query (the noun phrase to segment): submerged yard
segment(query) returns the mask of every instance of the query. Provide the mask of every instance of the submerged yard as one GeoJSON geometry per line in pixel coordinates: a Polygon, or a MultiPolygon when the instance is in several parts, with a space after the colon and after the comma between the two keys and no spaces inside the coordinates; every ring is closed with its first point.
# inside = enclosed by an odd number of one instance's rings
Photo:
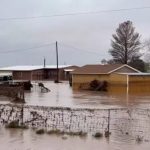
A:
{"type": "MultiPolygon", "coordinates": [[[[43,82],[45,86],[52,91],[47,93],[42,93],[37,85],[38,83],[34,82],[33,88],[31,92],[26,92],[25,97],[26,102],[23,107],[24,107],[23,111],[24,115],[23,121],[31,127],[44,128],[47,130],[61,130],[67,132],[77,132],[81,131],[89,134],[85,137],[73,136],[69,136],[65,139],[63,139],[63,135],[59,135],[55,134],[50,135],[46,134],[42,135],[37,135],[34,130],[29,129],[25,130],[19,129],[6,129],[1,127],[0,134],[2,138],[0,139],[0,143],[2,143],[3,149],[20,150],[20,146],[23,146],[22,150],[41,150],[39,149],[48,150],[50,149],[55,150],[69,149],[68,150],[84,149],[88,150],[93,149],[99,149],[101,146],[104,150],[115,149],[113,150],[120,149],[138,150],[142,149],[148,150],[150,145],[150,138],[149,134],[150,128],[149,124],[150,120],[150,93],[144,94],[140,93],[128,95],[125,92],[124,94],[90,91],[73,91],[67,82],[56,84],[52,82],[43,82]],[[103,137],[99,139],[95,139],[91,134],[98,132],[104,133],[108,128],[108,124],[111,134],[109,138],[103,137]],[[136,140],[141,137],[141,142],[136,140]]],[[[10,104],[9,99],[5,97],[1,97],[0,113],[1,115],[1,125],[2,127],[5,122],[13,120],[16,117],[20,118],[22,111],[22,106],[17,106],[10,104]]]]}
{"type": "Polygon", "coordinates": [[[29,105],[51,106],[60,106],[82,108],[112,108],[129,107],[148,108],[150,108],[150,93],[136,93],[128,95],[125,93],[111,93],[107,92],[91,91],[84,91],[86,90],[80,91],[73,91],[71,87],[69,86],[68,82],[64,82],[62,83],[56,84],[52,82],[43,82],[45,86],[51,90],[50,92],[46,93],[42,93],[37,85],[39,83],[35,82],[33,84],[33,88],[31,92],[26,92],[25,96],[26,104],[29,105]]]}

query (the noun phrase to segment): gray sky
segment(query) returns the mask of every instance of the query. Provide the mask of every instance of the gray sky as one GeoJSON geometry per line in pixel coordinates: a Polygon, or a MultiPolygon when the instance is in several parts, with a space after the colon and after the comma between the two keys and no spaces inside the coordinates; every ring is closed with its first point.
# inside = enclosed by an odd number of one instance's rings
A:
{"type": "Polygon", "coordinates": [[[74,64],[79,65],[99,63],[103,58],[107,59],[110,58],[108,51],[110,47],[110,42],[112,35],[115,31],[118,26],[118,24],[127,20],[131,20],[136,28],[136,31],[141,34],[141,40],[145,39],[150,38],[150,9],[136,10],[129,11],[109,12],[94,14],[62,16],[56,17],[50,17],[31,19],[2,20],[2,18],[12,18],[40,16],[49,16],[58,14],[62,14],[84,12],[107,10],[141,7],[146,7],[150,6],[150,0],[42,0],[27,0],[23,1],[19,0],[0,0],[0,66],[17,65],[34,65],[43,63],[43,57],[46,57],[47,64],[55,64],[55,41],[58,41],[60,64],[74,64]],[[31,49],[27,50],[29,48],[41,46],[47,44],[51,45],[35,49],[31,49]],[[17,50],[16,52],[10,53],[4,53],[2,52],[12,51],[17,50]]]}

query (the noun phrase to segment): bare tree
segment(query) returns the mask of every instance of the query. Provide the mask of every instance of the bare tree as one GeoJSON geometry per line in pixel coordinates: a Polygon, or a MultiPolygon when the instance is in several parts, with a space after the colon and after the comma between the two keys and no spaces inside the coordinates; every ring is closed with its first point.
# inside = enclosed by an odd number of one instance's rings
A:
{"type": "Polygon", "coordinates": [[[150,51],[150,37],[147,41],[146,39],[143,46],[146,47],[147,51],[150,51]]]}
{"type": "Polygon", "coordinates": [[[141,59],[137,56],[135,56],[132,58],[132,62],[131,60],[128,65],[129,65],[138,70],[142,72],[146,72],[147,70],[147,64],[141,59]]]}
{"type": "Polygon", "coordinates": [[[106,63],[107,65],[107,60],[106,59],[102,59],[101,62],[101,64],[105,65],[106,63]]]}
{"type": "Polygon", "coordinates": [[[148,39],[146,39],[142,44],[143,55],[143,59],[148,63],[150,63],[150,38],[148,39]]]}
{"type": "Polygon", "coordinates": [[[110,54],[112,55],[114,62],[118,63],[127,64],[133,60],[131,59],[135,56],[140,56],[139,49],[140,51],[140,37],[139,33],[135,32],[135,27],[134,29],[133,25],[131,21],[127,21],[120,24],[119,23],[119,27],[116,30],[116,34],[112,34],[113,40],[111,40],[111,44],[112,48],[109,51],[110,54]]]}

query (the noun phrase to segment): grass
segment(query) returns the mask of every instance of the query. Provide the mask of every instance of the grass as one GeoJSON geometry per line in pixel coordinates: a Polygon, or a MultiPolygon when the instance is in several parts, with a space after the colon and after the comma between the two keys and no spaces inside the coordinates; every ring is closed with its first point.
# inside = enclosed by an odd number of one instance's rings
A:
{"type": "Polygon", "coordinates": [[[64,134],[66,134],[72,136],[86,136],[88,134],[85,132],[80,131],[78,132],[68,132],[64,134]]]}
{"type": "Polygon", "coordinates": [[[62,134],[65,133],[59,130],[50,130],[46,132],[49,134],[62,134]]]}
{"type": "Polygon", "coordinates": [[[106,131],[105,131],[105,137],[109,137],[111,133],[112,132],[106,131]]]}
{"type": "Polygon", "coordinates": [[[136,142],[139,143],[143,141],[143,136],[138,135],[136,138],[136,142]]]}
{"type": "Polygon", "coordinates": [[[45,132],[45,130],[43,129],[38,129],[36,132],[36,134],[44,134],[45,132]]]}
{"type": "Polygon", "coordinates": [[[65,132],[58,130],[50,130],[46,132],[49,134],[57,134],[64,135],[64,134],[72,136],[86,136],[88,134],[86,133],[81,131],[79,132],[65,132]]]}
{"type": "Polygon", "coordinates": [[[103,137],[103,134],[99,132],[98,132],[93,135],[95,138],[99,138],[103,137]]]}
{"type": "Polygon", "coordinates": [[[28,126],[24,125],[25,124],[19,125],[19,121],[17,120],[13,121],[12,121],[5,126],[7,128],[15,128],[24,129],[28,129],[28,126]]]}

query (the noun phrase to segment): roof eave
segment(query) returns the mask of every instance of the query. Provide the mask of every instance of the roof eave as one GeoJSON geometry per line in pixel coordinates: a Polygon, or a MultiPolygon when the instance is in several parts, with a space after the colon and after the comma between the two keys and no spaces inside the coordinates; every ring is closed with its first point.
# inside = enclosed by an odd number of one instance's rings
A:
{"type": "Polygon", "coordinates": [[[74,76],[74,74],[77,75],[108,75],[110,73],[72,73],[74,76]]]}
{"type": "Polygon", "coordinates": [[[109,74],[114,72],[126,66],[127,67],[139,73],[140,73],[142,72],[126,64],[123,65],[109,72],[109,74]]]}

